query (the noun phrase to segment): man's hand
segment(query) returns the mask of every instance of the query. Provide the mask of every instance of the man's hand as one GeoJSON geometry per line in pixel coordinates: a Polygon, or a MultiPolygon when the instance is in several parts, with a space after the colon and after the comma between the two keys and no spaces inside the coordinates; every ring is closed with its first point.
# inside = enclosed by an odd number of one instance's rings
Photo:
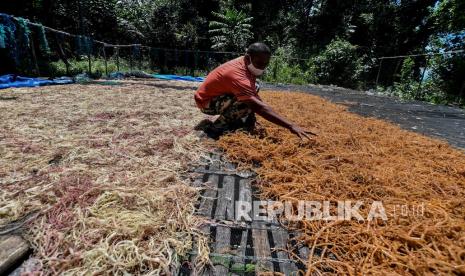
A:
{"type": "Polygon", "coordinates": [[[317,136],[318,135],[310,131],[308,131],[303,129],[298,126],[294,125],[292,125],[289,129],[292,133],[296,135],[297,135],[302,141],[304,137],[310,140],[311,140],[310,136],[309,135],[317,136]]]}
{"type": "Polygon", "coordinates": [[[296,135],[301,139],[306,138],[311,140],[310,135],[316,136],[314,132],[307,131],[301,128],[282,117],[278,114],[268,105],[255,96],[243,101],[243,102],[247,104],[253,111],[267,120],[275,124],[283,127],[289,130],[296,135]]]}

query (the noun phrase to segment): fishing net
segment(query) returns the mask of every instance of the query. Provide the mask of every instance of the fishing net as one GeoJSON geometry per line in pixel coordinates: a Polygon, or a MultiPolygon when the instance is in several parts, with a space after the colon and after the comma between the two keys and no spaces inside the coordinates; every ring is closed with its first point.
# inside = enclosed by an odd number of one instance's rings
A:
{"type": "Polygon", "coordinates": [[[40,48],[43,53],[48,54],[50,53],[50,49],[48,41],[46,35],[45,29],[43,25],[39,25],[38,27],[37,25],[37,29],[39,41],[40,45],[39,43],[40,48]]]}
{"type": "Polygon", "coordinates": [[[0,48],[6,48],[6,42],[7,40],[5,27],[2,25],[0,25],[0,48]]]}
{"type": "Polygon", "coordinates": [[[319,220],[283,221],[291,230],[298,230],[297,243],[310,247],[310,258],[301,261],[307,265],[307,275],[330,273],[357,275],[376,274],[411,274],[415,275],[434,274],[465,274],[465,154],[444,142],[404,130],[392,124],[376,119],[363,117],[347,112],[345,107],[330,103],[318,97],[302,93],[265,92],[262,97],[280,113],[303,127],[318,131],[319,135],[312,141],[300,141],[290,133],[263,120],[259,121],[264,128],[256,134],[236,133],[221,138],[219,143],[231,160],[247,167],[254,168],[259,176],[257,183],[262,198],[291,202],[295,209],[299,200],[336,202],[347,200],[364,202],[359,212],[365,220],[319,220]],[[388,220],[376,219],[370,221],[366,220],[371,204],[379,200],[385,208],[388,220]]]}
{"type": "Polygon", "coordinates": [[[18,18],[16,19],[17,23],[17,27],[16,32],[17,30],[17,35],[16,37],[19,44],[22,50],[25,49],[29,49],[30,45],[30,36],[31,32],[29,28],[28,20],[27,20],[23,18],[18,18]]]}
{"type": "Polygon", "coordinates": [[[132,53],[134,58],[140,58],[141,54],[141,47],[137,45],[136,45],[132,47],[132,53]]]}
{"type": "Polygon", "coordinates": [[[208,262],[209,251],[206,238],[197,230],[202,221],[194,212],[199,189],[192,186],[187,170],[191,163],[198,161],[204,149],[193,131],[194,124],[203,118],[192,101],[192,93],[186,93],[185,83],[170,82],[166,89],[162,81],[135,80],[114,82],[110,87],[104,81],[86,85],[74,85],[3,91],[17,100],[1,101],[0,144],[0,225],[4,225],[37,211],[39,216],[27,226],[26,237],[31,243],[37,263],[30,270],[47,275],[69,275],[102,274],[109,275],[174,274],[192,248],[196,248],[196,267],[199,269],[208,262]]]}
{"type": "Polygon", "coordinates": [[[13,20],[12,16],[6,14],[0,13],[0,25],[2,30],[3,30],[0,34],[1,37],[0,40],[2,40],[4,44],[4,48],[9,48],[9,53],[10,57],[14,59],[17,63],[18,61],[17,45],[15,35],[16,30],[16,26],[13,20]]]}
{"type": "Polygon", "coordinates": [[[91,38],[84,36],[76,36],[75,41],[76,48],[76,52],[80,55],[88,55],[92,53],[93,47],[93,41],[91,38]]]}

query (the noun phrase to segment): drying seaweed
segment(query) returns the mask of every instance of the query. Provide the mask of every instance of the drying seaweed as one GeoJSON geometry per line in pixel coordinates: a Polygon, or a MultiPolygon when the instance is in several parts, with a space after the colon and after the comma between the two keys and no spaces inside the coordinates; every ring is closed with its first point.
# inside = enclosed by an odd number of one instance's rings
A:
{"type": "MultiPolygon", "coordinates": [[[[307,265],[307,275],[319,275],[325,272],[354,275],[381,274],[410,274],[414,275],[435,274],[465,274],[465,268],[465,154],[444,142],[404,130],[392,124],[377,119],[367,118],[347,112],[345,108],[328,102],[318,97],[302,93],[289,93],[269,92],[263,94],[263,98],[279,112],[304,127],[318,131],[319,135],[313,141],[300,141],[288,132],[261,119],[264,130],[258,135],[235,133],[220,139],[219,143],[231,160],[254,169],[259,174],[258,187],[263,198],[295,202],[299,200],[328,201],[335,202],[339,200],[362,200],[367,205],[374,201],[381,201],[387,213],[388,219],[359,222],[355,220],[341,221],[303,221],[288,224],[289,228],[300,230],[302,235],[298,237],[298,242],[307,245],[311,252],[321,252],[320,256],[311,254],[307,260],[300,260],[307,265]],[[395,206],[424,206],[424,212],[402,215],[395,206]]],[[[369,208],[361,208],[360,212],[365,219],[369,208]]]]}
{"type": "MultiPolygon", "coordinates": [[[[153,274],[172,275],[192,249],[197,248],[196,268],[201,269],[208,261],[207,239],[197,230],[203,219],[193,215],[199,190],[191,186],[187,173],[189,164],[197,161],[204,150],[193,130],[195,122],[203,118],[192,101],[192,94],[182,89],[162,89],[155,87],[160,81],[141,81],[121,81],[121,85],[112,88],[99,85],[76,85],[6,90],[2,93],[17,97],[16,101],[1,101],[0,144],[0,225],[5,225],[37,211],[37,218],[26,225],[25,236],[32,244],[34,261],[30,272],[39,272],[46,275],[67,274],[77,275],[90,274],[153,274]]],[[[171,82],[169,87],[185,85],[171,82]]]]}

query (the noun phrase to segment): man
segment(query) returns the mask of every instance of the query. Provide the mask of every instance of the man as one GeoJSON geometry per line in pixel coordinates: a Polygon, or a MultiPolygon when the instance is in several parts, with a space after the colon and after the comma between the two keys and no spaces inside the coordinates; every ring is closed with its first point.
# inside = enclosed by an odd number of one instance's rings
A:
{"type": "Polygon", "coordinates": [[[254,128],[256,120],[255,113],[261,116],[271,122],[288,129],[302,139],[305,137],[310,139],[309,135],[316,135],[303,129],[287,120],[275,112],[269,105],[262,101],[258,94],[258,85],[256,85],[256,77],[261,76],[268,65],[270,60],[271,54],[269,47],[262,43],[254,43],[249,46],[245,55],[230,61],[218,67],[211,72],[195,94],[195,100],[197,105],[203,113],[210,115],[220,115],[215,122],[214,122],[204,130],[212,137],[215,138],[226,132],[242,129],[250,131],[254,128]]]}

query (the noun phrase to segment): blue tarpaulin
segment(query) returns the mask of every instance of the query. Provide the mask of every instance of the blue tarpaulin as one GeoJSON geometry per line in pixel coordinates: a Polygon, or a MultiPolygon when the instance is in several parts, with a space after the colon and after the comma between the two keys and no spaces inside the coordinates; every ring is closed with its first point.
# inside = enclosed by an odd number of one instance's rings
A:
{"type": "Polygon", "coordinates": [[[171,80],[191,81],[194,82],[202,82],[206,79],[204,77],[200,77],[184,76],[170,75],[166,75],[154,74],[153,76],[156,78],[160,79],[171,80]]]}
{"type": "Polygon", "coordinates": [[[0,89],[12,88],[27,87],[33,87],[51,85],[60,85],[73,83],[73,80],[70,78],[64,77],[51,80],[45,79],[16,76],[10,74],[6,75],[0,76],[0,89]]]}
{"type": "MultiPolygon", "coordinates": [[[[33,87],[51,85],[56,85],[69,84],[74,82],[72,78],[64,77],[51,80],[38,78],[33,78],[17,76],[10,74],[6,75],[0,76],[0,89],[12,88],[27,87],[33,87]]],[[[154,74],[153,77],[155,78],[167,80],[175,80],[197,82],[203,82],[205,78],[203,77],[182,76],[172,75],[166,75],[154,74]]]]}

